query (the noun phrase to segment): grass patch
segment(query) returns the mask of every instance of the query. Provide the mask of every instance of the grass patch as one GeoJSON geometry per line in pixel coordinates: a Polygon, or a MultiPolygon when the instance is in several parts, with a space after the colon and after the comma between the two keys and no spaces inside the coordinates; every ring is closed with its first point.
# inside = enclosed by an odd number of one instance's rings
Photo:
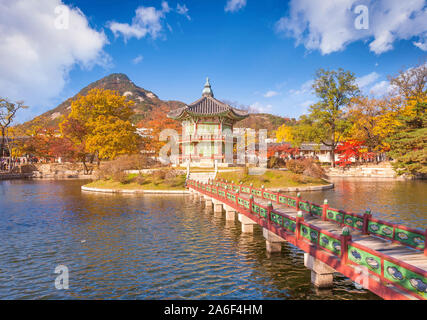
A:
{"type": "Polygon", "coordinates": [[[248,185],[252,183],[254,187],[260,187],[263,185],[267,188],[284,188],[291,187],[312,186],[325,185],[330,183],[325,180],[318,178],[307,176],[300,174],[293,173],[289,171],[267,170],[264,174],[260,175],[249,175],[245,170],[230,172],[219,172],[217,176],[218,179],[224,179],[229,181],[229,182],[233,181],[238,184],[241,180],[244,185],[248,185]]]}
{"type": "Polygon", "coordinates": [[[155,172],[151,174],[127,174],[124,179],[121,179],[122,183],[111,178],[107,179],[101,179],[90,183],[84,186],[88,187],[104,189],[127,190],[185,190],[185,185],[186,175],[172,175],[168,174],[168,170],[163,173],[159,173],[155,172]]]}

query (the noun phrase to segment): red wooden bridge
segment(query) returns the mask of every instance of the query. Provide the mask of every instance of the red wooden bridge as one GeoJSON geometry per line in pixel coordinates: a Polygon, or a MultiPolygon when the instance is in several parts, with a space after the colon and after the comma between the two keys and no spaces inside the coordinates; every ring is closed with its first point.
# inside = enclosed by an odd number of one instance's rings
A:
{"type": "Polygon", "coordinates": [[[384,299],[427,299],[427,250],[426,243],[427,231],[410,228],[374,218],[369,212],[358,214],[335,209],[328,205],[327,201],[322,205],[303,200],[300,196],[294,197],[260,188],[216,180],[206,183],[188,179],[187,186],[192,194],[200,196],[209,203],[213,203],[221,213],[222,205],[233,220],[236,211],[242,224],[242,232],[251,231],[254,224],[260,225],[263,229],[268,251],[281,251],[281,242],[287,241],[305,252],[305,265],[312,270],[312,282],[320,287],[332,284],[333,272],[339,272],[384,299]]]}

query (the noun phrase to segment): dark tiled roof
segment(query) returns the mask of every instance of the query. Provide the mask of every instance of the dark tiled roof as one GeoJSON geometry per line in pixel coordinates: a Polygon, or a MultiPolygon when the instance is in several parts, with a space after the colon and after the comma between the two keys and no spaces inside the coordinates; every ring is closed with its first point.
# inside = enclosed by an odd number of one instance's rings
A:
{"type": "Polygon", "coordinates": [[[219,115],[229,113],[234,117],[240,119],[246,118],[249,114],[247,112],[234,108],[210,96],[203,96],[203,97],[189,105],[169,112],[168,117],[177,119],[181,117],[185,113],[192,115],[198,116],[202,116],[219,115]]]}
{"type": "Polygon", "coordinates": [[[330,151],[332,148],[328,146],[322,144],[310,143],[302,143],[299,149],[303,151],[330,151]]]}

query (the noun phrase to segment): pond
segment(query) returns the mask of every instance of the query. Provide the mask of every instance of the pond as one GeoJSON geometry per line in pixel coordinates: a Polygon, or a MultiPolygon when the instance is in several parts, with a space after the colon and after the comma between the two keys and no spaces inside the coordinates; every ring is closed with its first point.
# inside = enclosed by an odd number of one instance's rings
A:
{"type": "MultiPolygon", "coordinates": [[[[267,255],[261,229],[256,227],[253,235],[242,234],[239,222],[226,222],[224,218],[217,218],[201,204],[192,201],[189,196],[177,196],[107,195],[82,192],[79,187],[86,181],[32,180],[0,181],[0,299],[379,299],[375,295],[363,289],[359,290],[349,279],[339,275],[335,276],[335,287],[330,290],[317,290],[310,284],[310,271],[303,266],[303,252],[286,243],[280,254],[267,255]],[[55,288],[56,266],[67,266],[69,274],[69,288],[61,291],[55,288]]],[[[415,227],[427,227],[426,197],[427,185],[424,181],[374,181],[336,180],[336,189],[322,192],[302,193],[302,197],[320,203],[327,197],[331,206],[358,212],[370,208],[376,216],[415,227]]]]}

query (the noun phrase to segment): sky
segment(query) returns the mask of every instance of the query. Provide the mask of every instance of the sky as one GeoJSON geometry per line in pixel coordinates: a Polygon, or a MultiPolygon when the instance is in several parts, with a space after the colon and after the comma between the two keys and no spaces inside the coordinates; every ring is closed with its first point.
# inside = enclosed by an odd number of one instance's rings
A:
{"type": "Polygon", "coordinates": [[[316,70],[341,68],[353,72],[363,93],[375,97],[383,96],[390,89],[386,77],[423,62],[427,55],[427,5],[425,0],[289,0],[181,0],[177,1],[131,0],[0,0],[0,96],[14,101],[23,100],[29,108],[18,113],[18,122],[26,121],[54,107],[90,83],[112,73],[124,73],[137,85],[153,92],[164,100],[177,100],[190,103],[200,98],[206,77],[210,78],[215,97],[240,106],[248,106],[253,112],[266,112],[286,117],[297,118],[308,111],[309,106],[317,101],[311,87],[316,70]]]}

